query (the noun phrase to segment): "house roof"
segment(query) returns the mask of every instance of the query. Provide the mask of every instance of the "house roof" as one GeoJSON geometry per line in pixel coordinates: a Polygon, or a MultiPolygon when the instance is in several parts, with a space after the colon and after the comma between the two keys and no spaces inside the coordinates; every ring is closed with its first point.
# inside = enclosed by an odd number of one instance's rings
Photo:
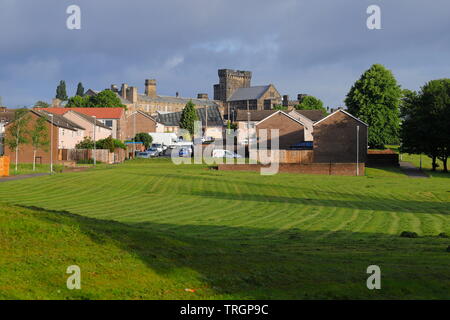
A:
{"type": "Polygon", "coordinates": [[[8,123],[14,120],[15,115],[15,111],[11,110],[4,110],[0,111],[0,122],[8,123]]]}
{"type": "Polygon", "coordinates": [[[127,114],[127,118],[130,118],[133,114],[138,113],[154,121],[155,122],[157,122],[157,119],[156,119],[149,114],[149,113],[139,110],[138,110],[134,112],[133,112],[128,115],[127,114]]]}
{"type": "Polygon", "coordinates": [[[71,130],[76,131],[80,129],[85,130],[86,129],[58,114],[55,114],[41,110],[30,110],[30,112],[32,112],[41,117],[45,117],[49,122],[58,127],[71,130]],[[53,119],[51,119],[50,114],[54,115],[53,116],[53,119]]]}
{"type": "Polygon", "coordinates": [[[315,126],[320,123],[326,119],[327,119],[333,116],[339,112],[341,112],[351,117],[364,125],[368,127],[369,125],[358,118],[352,115],[346,111],[342,109],[339,109],[329,115],[325,117],[319,121],[313,124],[315,125],[312,126],[315,126]]]}
{"type": "MultiPolygon", "coordinates": [[[[93,117],[82,113],[74,110],[69,110],[68,112],[71,112],[77,115],[87,121],[91,123],[91,124],[95,124],[96,126],[111,130],[111,128],[105,125],[101,122],[97,120],[93,117]]],[[[67,112],[65,113],[66,115],[67,113],[67,112]]]]}
{"type": "Polygon", "coordinates": [[[300,124],[303,126],[304,126],[304,123],[303,123],[299,120],[296,119],[287,113],[281,110],[275,110],[275,112],[265,118],[260,121],[259,121],[255,124],[258,125],[276,115],[277,114],[281,114],[300,124]]]}
{"type": "Polygon", "coordinates": [[[93,117],[94,116],[98,119],[120,119],[124,113],[124,108],[100,108],[95,108],[35,108],[35,110],[43,110],[55,114],[62,115],[69,111],[76,111],[83,114],[93,117]]]}
{"type": "Polygon", "coordinates": [[[319,121],[325,117],[322,111],[320,110],[294,110],[291,112],[295,112],[307,118],[313,122],[319,121]]]}
{"type": "MultiPolygon", "coordinates": [[[[206,106],[211,107],[218,106],[218,105],[215,101],[207,99],[201,99],[189,98],[179,97],[163,96],[151,97],[146,95],[140,94],[138,94],[138,100],[141,101],[148,102],[163,103],[184,104],[184,105],[191,101],[197,106],[206,106]]],[[[130,104],[129,100],[127,103],[130,104]]]]}
{"type": "Polygon", "coordinates": [[[250,121],[260,121],[275,113],[280,110],[249,110],[251,111],[243,110],[237,110],[236,119],[236,121],[248,121],[248,112],[250,112],[250,121]]]}
{"type": "Polygon", "coordinates": [[[229,101],[255,100],[258,99],[270,88],[270,85],[265,85],[263,86],[256,86],[245,88],[238,88],[232,95],[228,100],[229,101]]]}
{"type": "MultiPolygon", "coordinates": [[[[221,114],[217,105],[212,107],[208,107],[206,113],[206,108],[202,108],[196,109],[197,115],[201,121],[203,126],[206,124],[206,114],[207,112],[208,126],[223,126],[224,122],[221,114]]],[[[174,112],[172,113],[158,113],[157,121],[167,126],[179,126],[180,121],[182,112],[174,112]]]]}

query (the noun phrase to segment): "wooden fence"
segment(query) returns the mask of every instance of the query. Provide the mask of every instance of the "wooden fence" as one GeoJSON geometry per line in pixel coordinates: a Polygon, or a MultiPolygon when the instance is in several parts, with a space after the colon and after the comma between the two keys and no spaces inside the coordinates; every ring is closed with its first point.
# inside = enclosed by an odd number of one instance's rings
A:
{"type": "MultiPolygon", "coordinates": [[[[279,159],[278,163],[287,164],[300,164],[300,163],[304,164],[313,163],[313,150],[280,150],[276,151],[266,150],[268,151],[263,150],[259,152],[261,152],[267,157],[271,157],[271,152],[278,152],[278,159],[279,159]]],[[[261,158],[261,153],[259,153],[256,160],[262,162],[263,162],[261,158]]]]}
{"type": "Polygon", "coordinates": [[[94,153],[95,151],[96,161],[109,164],[116,163],[120,163],[124,161],[126,155],[126,151],[122,149],[116,149],[113,153],[106,149],[98,149],[94,150],[90,149],[59,149],[58,160],[63,161],[76,161],[74,162],[82,161],[86,161],[94,158],[94,153]]]}

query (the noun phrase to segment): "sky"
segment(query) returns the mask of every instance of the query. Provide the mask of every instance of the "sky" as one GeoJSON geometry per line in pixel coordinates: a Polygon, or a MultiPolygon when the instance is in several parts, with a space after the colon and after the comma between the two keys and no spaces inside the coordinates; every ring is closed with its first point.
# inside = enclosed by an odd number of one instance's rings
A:
{"type": "Polygon", "coordinates": [[[136,86],[143,92],[145,79],[158,79],[158,95],[174,95],[178,91],[182,97],[196,97],[197,93],[207,93],[213,97],[213,84],[218,83],[217,69],[225,68],[253,71],[252,85],[274,84],[281,94],[288,94],[292,100],[301,92],[323,99],[325,106],[341,106],[352,84],[374,63],[381,63],[391,70],[403,88],[417,90],[429,80],[450,76],[450,1],[446,0],[253,0],[94,0],[0,0],[0,95],[7,107],[31,106],[38,100],[50,101],[55,95],[56,87],[60,80],[66,80],[69,96],[74,95],[77,83],[81,81],[86,89],[91,88],[98,90],[109,88],[111,84],[136,86]],[[81,30],[69,30],[65,24],[70,15],[65,12],[70,5],[78,5],[81,10],[81,30]],[[367,7],[377,4],[381,10],[381,30],[367,29],[367,7]]]}

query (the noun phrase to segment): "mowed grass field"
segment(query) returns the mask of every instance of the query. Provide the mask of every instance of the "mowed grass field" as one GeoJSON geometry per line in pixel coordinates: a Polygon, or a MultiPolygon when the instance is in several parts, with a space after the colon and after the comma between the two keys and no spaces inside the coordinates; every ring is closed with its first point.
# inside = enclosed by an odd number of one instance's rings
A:
{"type": "Polygon", "coordinates": [[[130,161],[116,166],[103,166],[84,172],[59,174],[0,184],[0,298],[57,299],[450,299],[450,289],[450,239],[439,237],[440,232],[450,234],[450,179],[444,175],[427,179],[410,179],[397,170],[367,169],[366,177],[353,177],[280,174],[273,176],[262,176],[257,173],[214,171],[203,165],[173,165],[170,160],[155,159],[130,161]],[[82,276],[82,290],[66,289],[66,268],[71,265],[80,265],[82,276]],[[381,266],[382,290],[367,290],[367,267],[371,265],[381,266]],[[418,232],[419,238],[400,238],[401,231],[418,232]]]}

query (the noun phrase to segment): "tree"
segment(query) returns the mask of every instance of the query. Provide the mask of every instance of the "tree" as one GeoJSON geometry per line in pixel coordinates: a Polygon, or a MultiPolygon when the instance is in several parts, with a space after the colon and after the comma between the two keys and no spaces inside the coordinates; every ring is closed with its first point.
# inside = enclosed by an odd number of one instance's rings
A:
{"type": "Polygon", "coordinates": [[[39,149],[44,148],[49,145],[49,141],[47,125],[47,118],[44,116],[37,118],[33,127],[29,133],[30,138],[33,149],[33,172],[36,168],[36,154],[39,149]]]}
{"type": "Polygon", "coordinates": [[[50,104],[44,101],[37,101],[34,105],[34,107],[43,108],[49,108],[50,106],[50,104]]]}
{"type": "Polygon", "coordinates": [[[195,107],[194,103],[190,100],[186,105],[182,112],[180,122],[180,128],[185,129],[192,135],[193,135],[194,131],[194,122],[198,120],[198,118],[195,107]]]}
{"type": "Polygon", "coordinates": [[[78,96],[83,97],[84,95],[84,91],[85,91],[83,86],[81,82],[79,82],[77,87],[76,96],[78,96]]]}
{"type": "Polygon", "coordinates": [[[404,120],[401,127],[401,134],[402,144],[401,151],[409,153],[424,153],[432,159],[432,170],[435,171],[438,166],[437,159],[443,161],[443,171],[448,172],[447,162],[450,150],[450,79],[442,79],[438,80],[433,80],[424,85],[419,93],[407,91],[401,105],[402,116],[404,120]]]}
{"type": "Polygon", "coordinates": [[[68,102],[66,106],[67,108],[71,108],[75,107],[82,108],[90,107],[91,105],[90,97],[88,96],[82,96],[76,95],[76,96],[69,98],[68,102]]]}
{"type": "Polygon", "coordinates": [[[126,149],[126,145],[121,141],[117,139],[113,139],[110,135],[108,138],[102,139],[97,141],[96,144],[96,148],[99,149],[107,149],[111,152],[115,152],[113,151],[118,148],[122,149],[126,149]]]}
{"type": "Polygon", "coordinates": [[[287,110],[288,108],[287,106],[279,105],[274,105],[273,108],[275,110],[287,110]]]}
{"type": "Polygon", "coordinates": [[[119,107],[126,108],[126,106],[122,104],[120,98],[112,91],[107,89],[100,92],[96,95],[89,98],[89,106],[92,107],[106,107],[104,108],[119,107]]]}
{"type": "Polygon", "coordinates": [[[135,142],[142,142],[146,148],[147,149],[149,148],[152,143],[153,140],[152,136],[147,133],[137,133],[134,139],[135,142]]]}
{"type": "Polygon", "coordinates": [[[379,64],[375,64],[369,69],[363,73],[359,80],[357,80],[350,90],[345,100],[349,112],[369,124],[368,141],[370,148],[384,148],[384,144],[398,142],[400,124],[399,111],[399,106],[402,95],[402,91],[391,71],[379,64]]]}
{"type": "Polygon", "coordinates": [[[93,140],[89,137],[85,136],[84,139],[75,146],[76,149],[94,149],[94,144],[93,140]]]}
{"type": "Polygon", "coordinates": [[[313,96],[305,96],[299,104],[294,107],[298,110],[321,110],[325,116],[327,111],[323,106],[323,102],[319,99],[313,96]]]}
{"type": "Polygon", "coordinates": [[[62,101],[66,101],[68,98],[66,90],[66,84],[64,80],[61,80],[57,88],[56,93],[56,98],[62,101]]]}
{"type": "Polygon", "coordinates": [[[18,151],[21,145],[28,143],[27,134],[27,126],[30,120],[29,111],[25,108],[19,109],[15,111],[14,121],[7,128],[5,143],[11,151],[15,151],[15,170],[17,173],[18,167],[18,151]]]}

